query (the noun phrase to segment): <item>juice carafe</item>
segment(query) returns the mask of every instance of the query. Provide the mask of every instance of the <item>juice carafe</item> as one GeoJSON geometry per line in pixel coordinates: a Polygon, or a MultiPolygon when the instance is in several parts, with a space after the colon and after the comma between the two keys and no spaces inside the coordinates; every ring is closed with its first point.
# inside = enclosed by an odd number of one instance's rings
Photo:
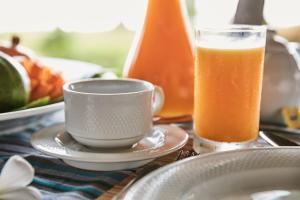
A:
{"type": "Polygon", "coordinates": [[[143,27],[137,34],[133,45],[126,62],[124,70],[124,76],[148,81],[163,88],[165,95],[165,103],[163,108],[159,115],[164,118],[173,118],[187,116],[191,116],[193,111],[193,94],[194,80],[193,75],[194,71],[193,50],[187,29],[186,23],[185,8],[182,0],[148,0],[148,7],[143,27]]]}

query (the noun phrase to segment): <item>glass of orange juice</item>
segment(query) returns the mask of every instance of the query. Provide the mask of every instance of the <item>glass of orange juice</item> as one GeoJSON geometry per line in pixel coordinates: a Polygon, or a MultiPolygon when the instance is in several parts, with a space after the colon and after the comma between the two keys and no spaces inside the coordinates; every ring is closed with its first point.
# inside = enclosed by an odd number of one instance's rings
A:
{"type": "Polygon", "coordinates": [[[266,26],[242,25],[231,25],[231,26],[219,28],[200,28],[196,30],[195,82],[194,105],[194,130],[195,134],[194,143],[194,148],[197,152],[210,151],[217,151],[231,149],[235,149],[247,146],[257,138],[259,129],[259,119],[263,72],[263,68],[266,37],[266,26]]]}

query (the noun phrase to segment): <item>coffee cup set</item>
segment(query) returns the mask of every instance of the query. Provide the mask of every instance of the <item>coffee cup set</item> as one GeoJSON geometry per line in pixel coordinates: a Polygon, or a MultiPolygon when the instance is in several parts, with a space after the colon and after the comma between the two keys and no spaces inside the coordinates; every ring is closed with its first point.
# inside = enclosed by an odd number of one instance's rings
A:
{"type": "Polygon", "coordinates": [[[116,79],[112,80],[94,79],[88,79],[66,83],[63,88],[64,92],[65,110],[65,124],[57,125],[45,128],[36,133],[32,136],[31,143],[33,147],[46,154],[62,159],[67,164],[79,168],[88,170],[105,171],[118,170],[134,168],[144,165],[159,157],[169,154],[179,149],[185,145],[188,139],[188,135],[186,132],[174,125],[153,125],[152,119],[155,114],[159,112],[163,105],[164,101],[164,95],[162,89],[148,82],[140,80],[130,79],[116,79]]]}

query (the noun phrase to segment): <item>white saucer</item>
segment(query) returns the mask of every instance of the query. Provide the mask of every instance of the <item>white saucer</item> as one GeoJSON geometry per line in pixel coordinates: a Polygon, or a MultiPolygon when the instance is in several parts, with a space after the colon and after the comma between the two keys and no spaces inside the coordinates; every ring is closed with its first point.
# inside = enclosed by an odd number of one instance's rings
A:
{"type": "Polygon", "coordinates": [[[157,158],[173,152],[179,149],[185,145],[188,139],[188,134],[183,130],[173,125],[164,125],[154,126],[152,134],[146,137],[129,149],[121,149],[117,148],[111,149],[92,149],[82,145],[75,141],[65,130],[63,124],[42,129],[33,135],[31,141],[32,146],[38,150],[48,155],[63,159],[63,161],[69,165],[82,169],[100,171],[107,171],[127,169],[135,168],[143,165],[157,158]]]}

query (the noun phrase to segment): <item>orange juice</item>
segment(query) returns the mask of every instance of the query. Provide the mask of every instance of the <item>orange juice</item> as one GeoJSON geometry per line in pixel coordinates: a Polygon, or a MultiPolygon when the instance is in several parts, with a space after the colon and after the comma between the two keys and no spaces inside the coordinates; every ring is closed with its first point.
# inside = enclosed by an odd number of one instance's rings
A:
{"type": "Polygon", "coordinates": [[[133,46],[125,64],[125,76],[149,81],[156,85],[162,87],[165,94],[165,103],[159,115],[166,118],[179,117],[187,115],[192,115],[193,111],[194,81],[194,61],[193,50],[186,27],[185,19],[182,10],[182,0],[148,0],[148,7],[143,29],[138,36],[136,42],[133,46]]]}
{"type": "Polygon", "coordinates": [[[197,51],[195,69],[195,89],[194,116],[195,130],[196,134],[203,138],[221,142],[240,142],[253,140],[257,137],[259,126],[259,119],[260,103],[263,71],[264,49],[263,47],[243,49],[219,49],[198,47],[197,51]]]}

